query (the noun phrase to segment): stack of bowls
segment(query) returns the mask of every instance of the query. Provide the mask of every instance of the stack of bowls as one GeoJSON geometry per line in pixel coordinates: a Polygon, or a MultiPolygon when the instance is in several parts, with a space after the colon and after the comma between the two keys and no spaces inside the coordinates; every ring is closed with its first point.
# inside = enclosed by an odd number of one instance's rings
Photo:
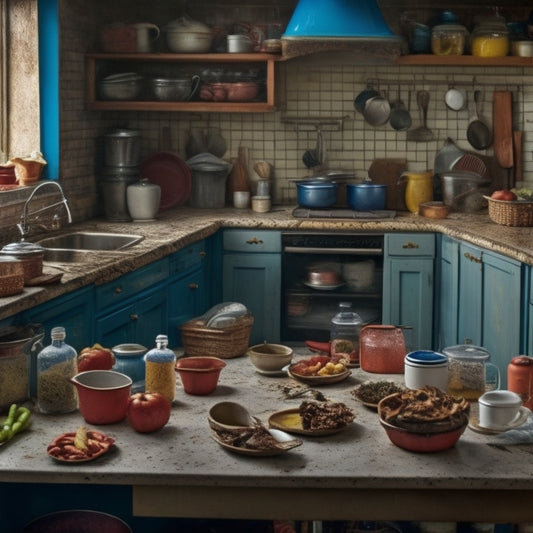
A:
{"type": "Polygon", "coordinates": [[[140,179],[140,135],[138,131],[125,129],[116,129],[104,135],[104,166],[101,172],[101,186],[105,215],[108,220],[115,221],[130,221],[131,219],[127,206],[127,187],[140,179]]]}

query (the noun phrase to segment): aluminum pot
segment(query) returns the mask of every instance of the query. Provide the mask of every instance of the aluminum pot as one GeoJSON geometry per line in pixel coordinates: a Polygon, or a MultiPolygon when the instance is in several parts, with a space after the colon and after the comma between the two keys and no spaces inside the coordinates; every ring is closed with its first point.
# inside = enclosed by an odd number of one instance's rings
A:
{"type": "Polygon", "coordinates": [[[381,210],[385,208],[386,202],[387,185],[383,184],[363,183],[358,184],[347,184],[347,201],[350,208],[357,211],[381,210]]]}
{"type": "Polygon", "coordinates": [[[107,167],[137,167],[140,163],[140,133],[134,130],[121,129],[110,132],[104,135],[104,162],[107,167]]]}
{"type": "Polygon", "coordinates": [[[297,193],[297,201],[300,206],[312,208],[323,208],[330,207],[335,204],[337,197],[338,185],[336,182],[324,180],[314,180],[302,180],[296,181],[297,193]]]}
{"type": "Polygon", "coordinates": [[[486,207],[487,203],[483,196],[488,193],[487,187],[491,182],[477,173],[465,171],[451,171],[441,173],[440,177],[442,190],[443,201],[445,205],[450,206],[452,211],[463,212],[476,212],[486,207]]]}
{"type": "Polygon", "coordinates": [[[161,101],[189,101],[195,95],[200,83],[200,78],[198,75],[194,75],[190,78],[156,78],[151,80],[150,83],[151,91],[155,99],[161,101]]]}

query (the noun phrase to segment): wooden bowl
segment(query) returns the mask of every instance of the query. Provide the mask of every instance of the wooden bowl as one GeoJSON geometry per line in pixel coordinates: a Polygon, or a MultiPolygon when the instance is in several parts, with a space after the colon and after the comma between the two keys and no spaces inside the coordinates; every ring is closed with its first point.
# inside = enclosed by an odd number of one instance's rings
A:
{"type": "Polygon", "coordinates": [[[447,217],[450,211],[450,206],[445,205],[443,202],[435,201],[430,202],[426,202],[419,204],[419,214],[427,218],[439,219],[443,219],[447,217]]]}

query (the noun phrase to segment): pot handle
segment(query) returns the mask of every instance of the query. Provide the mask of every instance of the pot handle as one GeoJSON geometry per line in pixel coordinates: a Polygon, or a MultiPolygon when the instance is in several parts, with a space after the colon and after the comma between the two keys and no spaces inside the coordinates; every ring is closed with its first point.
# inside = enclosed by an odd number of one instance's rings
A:
{"type": "Polygon", "coordinates": [[[191,90],[187,98],[187,101],[190,101],[196,94],[200,85],[200,76],[198,75],[193,75],[191,79],[192,83],[191,90]]]}

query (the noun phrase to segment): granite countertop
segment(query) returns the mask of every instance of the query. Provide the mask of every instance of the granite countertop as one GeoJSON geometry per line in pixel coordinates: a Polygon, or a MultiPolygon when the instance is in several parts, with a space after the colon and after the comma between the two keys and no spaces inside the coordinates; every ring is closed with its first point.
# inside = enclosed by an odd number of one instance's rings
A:
{"type": "Polygon", "coordinates": [[[430,219],[404,212],[398,212],[396,218],[376,219],[329,219],[296,218],[292,216],[293,206],[275,206],[270,213],[256,213],[248,209],[227,208],[216,210],[196,209],[181,207],[161,213],[156,221],[148,223],[126,223],[112,222],[105,219],[94,219],[65,228],[61,232],[68,232],[74,230],[99,231],[140,234],[145,238],[133,247],[119,252],[87,252],[88,260],[83,263],[45,263],[44,272],[64,272],[61,282],[43,287],[25,287],[23,293],[15,296],[0,298],[0,320],[48,300],[90,284],[102,284],[172,253],[194,242],[212,235],[221,228],[237,228],[316,231],[323,230],[343,231],[420,232],[440,232],[505,255],[533,266],[533,228],[518,228],[502,226],[491,222],[486,211],[473,214],[452,213],[448,218],[441,220],[430,219]]]}
{"type": "MultiPolygon", "coordinates": [[[[170,513],[176,516],[217,516],[217,503],[212,501],[212,508],[205,509],[205,499],[210,493],[224,499],[224,492],[235,496],[228,516],[246,516],[246,504],[236,496],[241,490],[252,503],[255,494],[270,490],[272,499],[282,505],[282,494],[290,491],[295,518],[307,512],[307,517],[339,512],[335,502],[345,502],[351,491],[370,493],[392,491],[400,502],[403,494],[417,494],[420,498],[443,491],[450,497],[453,491],[467,491],[485,503],[490,491],[509,491],[531,496],[533,492],[533,463],[531,459],[533,414],[524,427],[527,431],[515,430],[491,437],[467,428],[454,448],[438,453],[412,453],[399,448],[391,443],[379,423],[376,411],[360,404],[353,396],[353,388],[364,380],[390,378],[402,382],[402,375],[381,376],[353,368],[349,378],[340,383],[317,387],[329,400],[341,401],[354,410],[357,418],[346,429],[336,434],[317,437],[302,436],[303,445],[276,457],[252,457],[235,454],[224,449],[210,437],[206,413],[216,402],[227,401],[242,403],[265,424],[273,412],[300,406],[302,399],[314,399],[309,394],[289,400],[284,389],[299,390],[306,386],[284,375],[275,377],[258,374],[246,356],[227,360],[216,391],[208,396],[189,396],[183,391],[179,378],[170,421],[163,429],[151,434],[137,434],[126,421],[98,428],[116,439],[116,448],[91,463],[60,465],[46,454],[46,445],[62,432],[74,431],[84,422],[79,412],[63,415],[34,415],[30,429],[3,448],[0,454],[0,479],[5,482],[99,484],[130,485],[134,487],[134,512],[170,513]],[[331,510],[313,510],[313,491],[332,506],[331,510]],[[166,511],[160,507],[171,498],[172,504],[166,511]],[[517,437],[525,439],[528,444],[518,444],[517,437]],[[296,494],[307,495],[300,503],[296,494]]],[[[304,347],[297,347],[296,357],[307,357],[312,354],[304,347]]],[[[461,519],[461,512],[453,507],[453,521],[461,519]]],[[[400,519],[383,511],[379,519],[400,519]]],[[[527,505],[528,521],[533,521],[531,506],[527,505]]],[[[356,506],[346,514],[352,516],[358,513],[356,506]]],[[[417,512],[410,507],[411,519],[416,519],[417,512]]]]}

